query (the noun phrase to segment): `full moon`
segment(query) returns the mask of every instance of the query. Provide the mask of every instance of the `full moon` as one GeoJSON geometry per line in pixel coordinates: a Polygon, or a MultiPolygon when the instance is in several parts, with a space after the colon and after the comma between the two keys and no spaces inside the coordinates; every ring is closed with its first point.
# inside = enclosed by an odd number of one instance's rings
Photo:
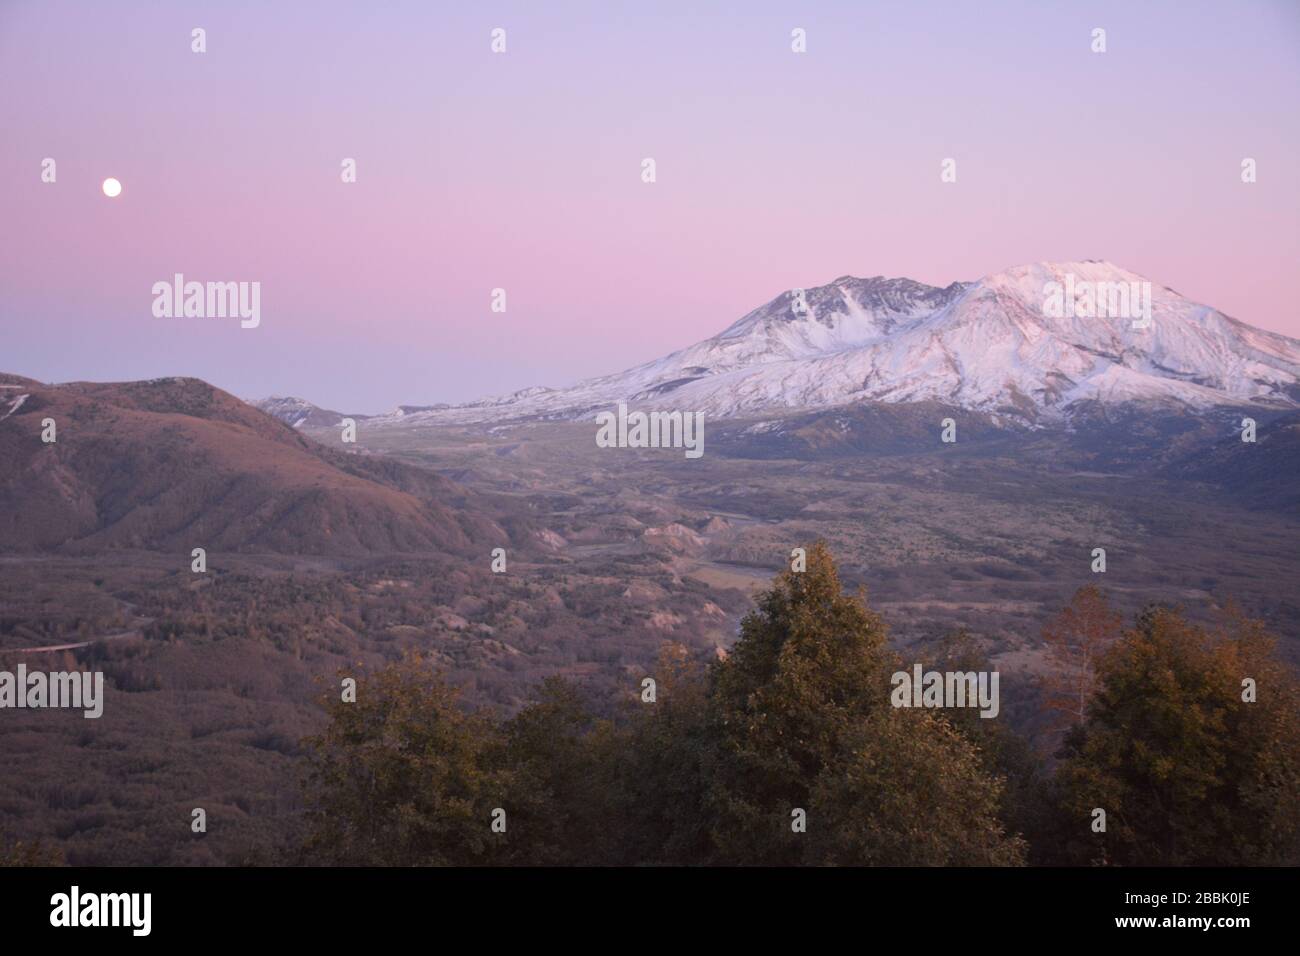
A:
{"type": "Polygon", "coordinates": [[[122,189],[121,183],[115,178],[110,177],[104,180],[102,187],[103,192],[106,196],[111,198],[116,197],[121,193],[122,189]]]}

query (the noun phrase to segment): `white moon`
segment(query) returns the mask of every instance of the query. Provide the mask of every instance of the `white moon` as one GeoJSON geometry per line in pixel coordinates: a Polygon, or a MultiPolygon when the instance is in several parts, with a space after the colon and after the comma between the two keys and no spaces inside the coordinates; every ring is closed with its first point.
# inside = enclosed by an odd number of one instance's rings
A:
{"type": "Polygon", "coordinates": [[[115,178],[110,177],[104,180],[102,187],[104,194],[108,197],[112,198],[116,197],[121,193],[122,189],[121,183],[115,178]]]}

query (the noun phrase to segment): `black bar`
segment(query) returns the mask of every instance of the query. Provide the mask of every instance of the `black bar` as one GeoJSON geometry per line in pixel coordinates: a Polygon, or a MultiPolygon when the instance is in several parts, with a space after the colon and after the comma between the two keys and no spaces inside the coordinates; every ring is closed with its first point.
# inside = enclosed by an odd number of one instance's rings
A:
{"type": "Polygon", "coordinates": [[[318,943],[332,947],[351,941],[372,945],[389,936],[427,940],[432,947],[459,948],[516,937],[528,944],[605,940],[610,945],[673,947],[707,935],[764,941],[770,934],[792,931],[826,939],[827,931],[846,932],[860,943],[896,939],[915,943],[1012,940],[1023,934],[1052,933],[1040,941],[1130,937],[1137,941],[1206,939],[1230,945],[1255,933],[1279,933],[1294,922],[1295,869],[454,869],[127,869],[50,868],[0,870],[0,921],[7,944],[21,940],[138,943],[318,943]],[[131,927],[52,927],[54,894],[69,894],[75,884],[83,902],[88,894],[150,893],[149,935],[138,938],[131,927]],[[1248,925],[1187,926],[1177,920],[1248,920],[1248,925]],[[1118,919],[1154,919],[1150,926],[1117,925],[1118,919]]]}

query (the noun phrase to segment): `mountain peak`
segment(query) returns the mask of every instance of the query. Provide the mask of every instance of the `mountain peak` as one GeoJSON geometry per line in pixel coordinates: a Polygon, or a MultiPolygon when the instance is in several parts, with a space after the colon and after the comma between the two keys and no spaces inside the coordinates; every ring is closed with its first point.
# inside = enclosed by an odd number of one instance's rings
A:
{"type": "Polygon", "coordinates": [[[867,402],[936,402],[1033,422],[1067,418],[1077,403],[1149,403],[1199,409],[1220,405],[1292,406],[1300,403],[1300,341],[1254,328],[1105,259],[1026,263],[970,281],[938,287],[907,278],[842,276],[824,285],[785,290],[711,338],[635,368],[561,389],[530,389],[497,399],[409,416],[453,422],[578,417],[619,402],[703,412],[713,417],[743,417],[783,409],[813,409],[867,402]]]}
{"type": "Polygon", "coordinates": [[[247,403],[294,428],[311,427],[338,427],[346,416],[359,420],[369,417],[355,414],[350,416],[317,406],[306,399],[290,396],[274,396],[263,399],[250,401],[247,403]]]}

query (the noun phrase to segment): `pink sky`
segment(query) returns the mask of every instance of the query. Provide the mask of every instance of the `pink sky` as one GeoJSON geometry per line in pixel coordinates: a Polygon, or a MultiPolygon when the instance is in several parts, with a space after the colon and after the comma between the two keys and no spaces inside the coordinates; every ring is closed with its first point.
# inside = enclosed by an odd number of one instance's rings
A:
{"type": "Polygon", "coordinates": [[[246,397],[293,393],[342,411],[375,412],[398,404],[465,400],[535,384],[559,385],[634,365],[711,335],[785,289],[821,284],[841,275],[902,275],[941,285],[1036,260],[1109,259],[1252,324],[1300,338],[1295,283],[1300,252],[1300,3],[1169,3],[602,3],[436,4],[67,2],[7,0],[0,12],[0,327],[0,369],[50,380],[199,376],[246,397]],[[193,279],[262,282],[262,326],[243,331],[236,320],[154,319],[150,286],[178,271],[193,279]],[[790,29],[807,29],[809,53],[790,53],[790,29]],[[942,158],[958,159],[958,183],[939,183],[942,158]],[[488,32],[506,27],[508,53],[492,55],[488,32]],[[1240,183],[1241,158],[1257,159],[1259,182],[1240,183]],[[342,158],[357,158],[358,183],[340,183],[342,158]],[[123,181],[123,195],[110,201],[99,190],[108,175],[123,181]],[[488,310],[493,287],[508,290],[507,314],[488,310]],[[206,28],[208,52],[190,52],[190,29],[206,28]],[[640,161],[655,157],[659,181],[641,183],[640,161]],[[1107,29],[1107,53],[1090,52],[1092,28],[1107,29]],[[40,182],[42,158],[57,159],[57,183],[40,182]]]}

